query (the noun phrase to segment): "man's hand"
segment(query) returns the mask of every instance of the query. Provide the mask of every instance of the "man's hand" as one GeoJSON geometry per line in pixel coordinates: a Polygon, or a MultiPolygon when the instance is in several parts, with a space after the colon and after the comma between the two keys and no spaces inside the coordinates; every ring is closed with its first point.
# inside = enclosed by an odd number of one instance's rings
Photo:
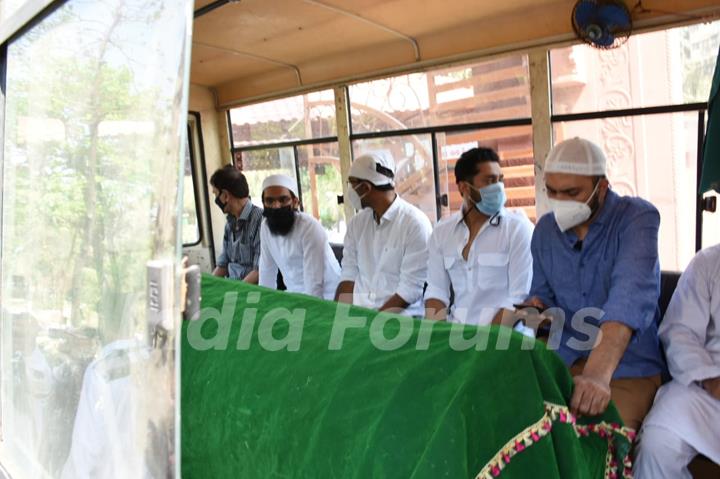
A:
{"type": "Polygon", "coordinates": [[[571,412],[577,416],[595,416],[602,413],[607,409],[611,396],[610,381],[602,377],[584,373],[574,377],[574,390],[570,405],[571,412]]]}
{"type": "Polygon", "coordinates": [[[720,376],[715,378],[707,379],[702,382],[702,387],[712,396],[716,399],[720,401],[720,376]]]}

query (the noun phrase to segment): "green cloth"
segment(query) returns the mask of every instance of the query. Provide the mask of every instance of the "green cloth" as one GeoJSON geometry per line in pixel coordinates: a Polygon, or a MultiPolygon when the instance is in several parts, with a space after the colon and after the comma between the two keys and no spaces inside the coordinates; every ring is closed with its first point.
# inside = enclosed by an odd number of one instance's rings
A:
{"type": "MultiPolygon", "coordinates": [[[[506,443],[546,416],[546,402],[566,406],[574,383],[560,358],[541,343],[529,341],[509,329],[455,325],[382,314],[362,308],[344,306],[336,320],[337,304],[297,294],[280,292],[205,275],[202,282],[202,319],[183,324],[181,344],[181,394],[182,478],[196,478],[433,478],[475,478],[492,459],[504,460],[498,454],[506,443]],[[284,338],[291,329],[290,321],[275,318],[287,317],[294,310],[297,319],[305,310],[303,334],[295,337],[298,351],[268,351],[272,338],[284,338]],[[476,335],[487,340],[488,350],[453,350],[450,346],[451,336],[458,340],[460,332],[467,339],[476,335]],[[367,318],[368,326],[346,328],[341,349],[329,350],[333,328],[351,324],[347,317],[367,318]],[[378,350],[384,321],[384,337],[409,340],[395,350],[378,350]],[[510,346],[502,351],[492,346],[506,338],[510,346]],[[219,316],[225,304],[225,320],[203,320],[219,316]],[[199,350],[211,346],[214,337],[219,349],[199,350]]],[[[595,433],[579,437],[571,424],[548,420],[552,432],[523,443],[499,476],[503,478],[543,477],[605,478],[609,442],[595,433]]],[[[624,435],[611,434],[616,456],[622,462],[631,445],[624,435]]],[[[621,423],[613,405],[602,417],[594,418],[593,422],[621,423]]],[[[399,344],[382,344],[388,349],[399,344]]]]}
{"type": "Polygon", "coordinates": [[[700,191],[699,193],[702,194],[712,189],[720,193],[720,52],[719,52],[714,74],[709,100],[707,129],[704,143],[703,154],[703,167],[700,191]]]}

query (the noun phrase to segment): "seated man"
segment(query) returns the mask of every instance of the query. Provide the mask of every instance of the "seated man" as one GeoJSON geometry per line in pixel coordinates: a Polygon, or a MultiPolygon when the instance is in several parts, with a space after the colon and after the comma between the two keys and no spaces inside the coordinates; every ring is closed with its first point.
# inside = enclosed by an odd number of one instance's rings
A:
{"type": "Polygon", "coordinates": [[[720,465],[720,275],[720,245],[699,252],[682,276],[660,327],[660,337],[665,347],[669,368],[674,379],[661,388],[650,413],[644,422],[638,448],[635,475],[638,479],[691,478],[687,465],[698,454],[703,454],[720,465]]]}
{"type": "Polygon", "coordinates": [[[250,200],[248,184],[243,174],[230,164],[217,170],[211,177],[210,181],[215,199],[215,203],[227,217],[223,240],[223,248],[213,275],[241,280],[254,284],[258,284],[258,266],[260,254],[260,227],[262,220],[262,209],[254,206],[250,200]]]}
{"type": "Polygon", "coordinates": [[[637,429],[649,410],[658,387],[663,366],[657,337],[658,305],[660,275],[658,251],[659,212],[649,203],[636,197],[620,196],[611,190],[606,175],[606,158],[598,146],[584,139],[574,138],[556,145],[547,157],[544,178],[552,212],[539,219],[532,238],[533,277],[529,303],[539,308],[558,307],[564,314],[558,352],[571,370],[575,384],[570,406],[573,413],[592,416],[604,412],[612,397],[626,426],[637,429]]]}
{"type": "Polygon", "coordinates": [[[279,174],[267,177],[264,181],[262,187],[263,214],[266,218],[261,227],[261,253],[259,265],[259,285],[275,289],[277,282],[278,269],[282,274],[287,290],[332,300],[340,278],[340,267],[329,244],[326,232],[318,221],[308,214],[298,211],[299,205],[296,181],[288,176],[279,174]]]}
{"type": "Polygon", "coordinates": [[[433,227],[425,214],[399,197],[394,188],[395,165],[392,159],[378,152],[357,157],[353,162],[349,174],[349,202],[359,212],[350,220],[345,237],[341,280],[336,295],[336,300],[383,311],[387,310],[420,316],[424,314],[421,300],[425,281],[428,257],[427,242],[433,227]]]}
{"type": "Polygon", "coordinates": [[[532,259],[530,248],[533,226],[525,214],[518,212],[509,212],[503,208],[506,200],[502,172],[496,152],[488,148],[474,148],[462,154],[455,166],[456,183],[464,201],[461,211],[439,222],[436,226],[429,241],[428,282],[425,305],[427,318],[483,325],[499,322],[503,309],[512,310],[513,304],[522,302],[529,292],[532,275],[532,259]],[[454,304],[448,312],[451,285],[454,292],[454,304]]]}

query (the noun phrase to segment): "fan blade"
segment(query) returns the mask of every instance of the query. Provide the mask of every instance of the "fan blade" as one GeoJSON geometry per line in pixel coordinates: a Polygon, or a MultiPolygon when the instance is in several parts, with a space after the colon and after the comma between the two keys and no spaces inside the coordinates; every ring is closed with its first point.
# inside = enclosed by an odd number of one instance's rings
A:
{"type": "Polygon", "coordinates": [[[602,5],[598,10],[596,20],[607,29],[612,31],[627,30],[631,29],[632,22],[631,18],[626,8],[620,5],[612,4],[602,5]]]}
{"type": "Polygon", "coordinates": [[[597,5],[594,1],[582,0],[576,5],[574,19],[576,25],[583,29],[592,22],[596,15],[598,9],[597,5]]]}
{"type": "Polygon", "coordinates": [[[592,43],[601,47],[609,47],[613,44],[615,40],[615,36],[610,31],[605,30],[602,36],[598,39],[592,43]]]}

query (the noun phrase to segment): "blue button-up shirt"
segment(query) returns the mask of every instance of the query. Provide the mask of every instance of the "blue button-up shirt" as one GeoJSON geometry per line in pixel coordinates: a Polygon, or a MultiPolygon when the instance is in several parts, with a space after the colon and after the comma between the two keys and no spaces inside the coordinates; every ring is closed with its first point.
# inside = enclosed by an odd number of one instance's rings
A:
{"type": "Polygon", "coordinates": [[[238,218],[228,214],[223,239],[223,250],[216,262],[217,266],[227,268],[229,278],[242,280],[251,272],[258,269],[260,253],[260,228],[263,218],[263,210],[255,205],[249,199],[238,218]]]}
{"type": "Polygon", "coordinates": [[[639,198],[620,196],[608,189],[605,203],[581,244],[573,231],[561,232],[552,213],[545,215],[539,220],[534,232],[531,247],[533,262],[533,278],[530,296],[538,296],[547,306],[560,308],[565,316],[558,352],[569,367],[579,359],[589,357],[590,349],[586,346],[577,346],[584,342],[588,344],[588,332],[596,329],[606,321],[615,321],[626,325],[633,330],[633,337],[613,377],[645,377],[660,373],[663,367],[657,335],[659,312],[660,270],[658,256],[658,234],[660,217],[656,207],[639,198]],[[594,312],[583,308],[597,308],[594,312]]]}

